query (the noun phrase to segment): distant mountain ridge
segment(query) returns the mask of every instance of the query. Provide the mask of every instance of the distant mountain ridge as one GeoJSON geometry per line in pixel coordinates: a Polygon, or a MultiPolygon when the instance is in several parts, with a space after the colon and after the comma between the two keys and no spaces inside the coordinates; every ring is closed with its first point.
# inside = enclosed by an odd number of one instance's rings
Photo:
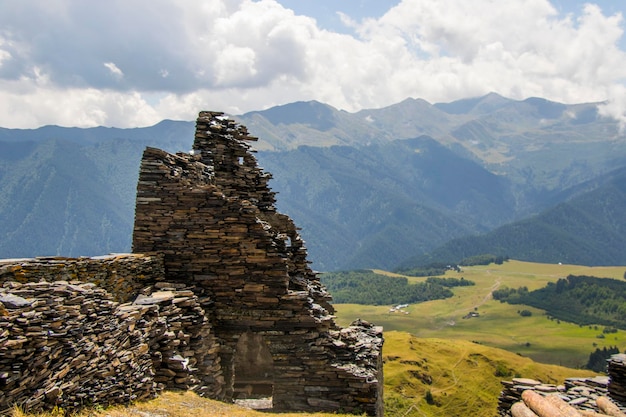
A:
{"type": "MultiPolygon", "coordinates": [[[[512,100],[491,92],[486,96],[447,103],[431,104],[421,99],[408,99],[388,107],[349,113],[315,101],[294,103],[262,111],[252,112],[235,117],[264,140],[259,146],[259,150],[289,150],[303,145],[314,146],[327,146],[338,145],[359,146],[384,143],[399,139],[407,139],[428,135],[461,156],[476,160],[492,172],[506,176],[526,194],[531,190],[538,193],[571,187],[581,182],[625,165],[626,157],[625,136],[620,131],[617,121],[599,116],[597,103],[590,103],[566,105],[539,98],[512,100]],[[294,119],[291,115],[298,112],[309,112],[309,119],[294,119]],[[280,113],[290,115],[281,120],[276,115],[280,113]],[[316,129],[322,123],[325,129],[316,129]]],[[[533,207],[536,202],[519,199],[519,205],[533,207]]]]}
{"type": "Polygon", "coordinates": [[[371,267],[391,267],[419,250],[426,250],[451,238],[488,230],[512,219],[514,200],[506,180],[489,172],[473,161],[460,157],[431,138],[423,137],[361,147],[336,146],[325,148],[303,146],[292,151],[264,153],[260,155],[262,163],[273,173],[275,188],[279,190],[278,207],[290,215],[303,230],[312,259],[335,259],[321,263],[319,267],[325,269],[371,267]]]}
{"type": "Polygon", "coordinates": [[[407,268],[424,265],[435,262],[458,262],[465,258],[488,253],[507,256],[520,260],[531,260],[535,262],[554,263],[558,262],[591,266],[606,265],[626,265],[626,216],[623,211],[626,206],[626,166],[606,175],[600,180],[601,186],[559,204],[527,219],[504,225],[484,234],[455,239],[430,252],[405,261],[400,267],[407,268]]]}
{"type": "MultiPolygon", "coordinates": [[[[278,206],[301,227],[315,269],[328,270],[351,268],[392,268],[409,259],[417,259],[454,239],[489,233],[506,224],[516,225],[518,236],[552,232],[553,245],[567,247],[574,242],[602,239],[590,233],[572,241],[569,219],[581,224],[583,217],[619,249],[623,242],[610,232],[622,226],[603,214],[626,209],[621,198],[608,199],[602,211],[585,201],[599,201],[595,195],[610,185],[610,174],[626,166],[626,140],[616,121],[598,116],[597,103],[567,105],[537,98],[518,101],[490,94],[481,97],[434,105],[420,99],[409,99],[388,107],[349,113],[318,102],[297,102],[234,117],[256,135],[259,163],[275,177],[269,185],[278,193],[278,206]],[[544,210],[555,210],[551,217],[536,216],[544,210]],[[558,208],[565,203],[576,215],[558,208]],[[540,228],[535,221],[549,222],[540,228]]],[[[98,128],[84,129],[47,126],[37,129],[0,129],[0,258],[45,255],[92,255],[129,250],[137,176],[142,150],[149,145],[173,152],[188,151],[193,140],[194,122],[164,121],[152,127],[132,129],[98,128]]],[[[620,263],[622,258],[597,243],[585,246],[585,253],[604,252],[604,262],[620,263]]],[[[564,261],[563,257],[552,256],[541,261],[564,261]]],[[[536,254],[546,255],[552,252],[538,248],[536,254]]]]}
{"type": "Polygon", "coordinates": [[[89,256],[130,251],[135,193],[140,159],[144,148],[157,142],[173,152],[189,148],[194,129],[193,123],[164,121],[150,128],[138,129],[122,129],[100,128],[85,129],[48,126],[37,129],[0,129],[0,258],[61,255],[66,256],[89,256]]]}

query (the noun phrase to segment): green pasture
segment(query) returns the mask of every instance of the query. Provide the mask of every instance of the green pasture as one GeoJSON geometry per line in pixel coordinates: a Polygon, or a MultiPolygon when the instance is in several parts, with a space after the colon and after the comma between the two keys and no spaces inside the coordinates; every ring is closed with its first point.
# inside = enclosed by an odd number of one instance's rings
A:
{"type": "Polygon", "coordinates": [[[384,377],[385,415],[413,417],[437,417],[460,416],[484,417],[497,415],[497,401],[502,388],[501,381],[520,376],[540,380],[546,383],[561,384],[566,378],[595,376],[594,372],[586,370],[578,370],[552,365],[541,364],[509,352],[465,341],[433,338],[419,338],[403,332],[389,331],[385,333],[384,357],[384,377]],[[433,400],[429,403],[425,398],[429,392],[433,400]]]}
{"type": "MultiPolygon", "coordinates": [[[[589,267],[574,265],[557,265],[510,261],[500,265],[463,267],[461,272],[448,271],[444,277],[464,278],[476,282],[475,286],[453,288],[454,296],[448,299],[431,301],[412,305],[398,312],[390,312],[390,306],[369,306],[349,304],[335,304],[337,319],[340,325],[347,325],[357,317],[384,326],[385,331],[397,330],[407,332],[421,338],[438,338],[464,340],[499,348],[531,358],[536,361],[576,368],[585,365],[590,353],[597,348],[616,346],[623,352],[626,348],[626,328],[616,333],[602,335],[603,326],[583,326],[549,319],[544,311],[521,305],[511,305],[492,300],[491,294],[493,290],[506,286],[513,288],[525,286],[533,290],[571,274],[623,279],[626,267],[589,267]],[[533,316],[523,317],[517,312],[523,309],[531,311],[533,316]],[[477,313],[479,317],[463,318],[471,312],[477,313]]],[[[421,282],[427,278],[408,277],[410,282],[421,282]]],[[[394,274],[376,271],[393,276],[394,274]]]]}

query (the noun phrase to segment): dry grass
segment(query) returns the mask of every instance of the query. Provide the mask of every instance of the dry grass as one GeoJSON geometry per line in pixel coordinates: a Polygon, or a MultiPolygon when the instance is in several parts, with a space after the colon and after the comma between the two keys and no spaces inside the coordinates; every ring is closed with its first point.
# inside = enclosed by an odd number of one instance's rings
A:
{"type": "MultiPolygon", "coordinates": [[[[109,407],[105,409],[91,409],[75,414],[71,414],[72,417],[268,417],[273,415],[283,417],[338,417],[342,414],[324,413],[282,413],[278,414],[256,411],[236,405],[203,398],[191,392],[165,392],[155,399],[135,404],[126,407],[122,406],[109,407]]],[[[37,414],[26,414],[16,408],[10,417],[66,417],[61,410],[37,414]]]]}

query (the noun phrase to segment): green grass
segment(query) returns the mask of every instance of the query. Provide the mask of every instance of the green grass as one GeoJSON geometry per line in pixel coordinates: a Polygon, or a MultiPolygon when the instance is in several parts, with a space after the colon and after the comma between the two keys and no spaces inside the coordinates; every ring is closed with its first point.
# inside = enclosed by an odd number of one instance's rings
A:
{"type": "MultiPolygon", "coordinates": [[[[510,261],[500,265],[464,267],[460,273],[452,271],[447,272],[445,277],[465,278],[476,282],[475,286],[453,288],[454,297],[444,300],[438,300],[412,305],[404,310],[409,314],[389,312],[389,306],[367,306],[347,304],[336,304],[338,323],[346,325],[357,317],[382,325],[386,331],[398,330],[410,333],[421,338],[439,338],[474,341],[485,345],[499,348],[529,357],[536,361],[576,368],[585,365],[590,353],[598,347],[616,346],[623,352],[626,348],[626,329],[614,334],[609,334],[603,339],[596,337],[601,334],[603,326],[583,326],[549,319],[542,310],[520,305],[511,305],[493,300],[490,296],[491,291],[502,286],[514,287],[527,286],[531,291],[571,274],[623,279],[625,267],[588,267],[573,265],[558,265],[510,261]],[[465,315],[473,310],[480,314],[478,318],[462,319],[465,315]],[[521,317],[517,312],[523,309],[533,312],[532,317],[521,317]]],[[[408,277],[411,282],[420,282],[427,278],[408,277]]]]}
{"type": "Polygon", "coordinates": [[[541,380],[546,383],[561,384],[568,377],[586,377],[595,375],[592,371],[576,370],[554,365],[541,364],[507,351],[465,341],[433,338],[418,338],[403,332],[390,331],[385,333],[384,359],[385,397],[385,415],[390,416],[440,417],[452,416],[490,417],[497,414],[497,400],[502,388],[501,381],[520,376],[541,380]],[[434,400],[429,404],[426,400],[428,391],[434,400]]]}

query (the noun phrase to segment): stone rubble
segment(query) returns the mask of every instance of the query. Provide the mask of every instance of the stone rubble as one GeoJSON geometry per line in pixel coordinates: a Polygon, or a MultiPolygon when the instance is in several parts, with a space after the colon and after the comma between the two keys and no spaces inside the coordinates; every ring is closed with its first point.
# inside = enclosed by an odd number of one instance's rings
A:
{"type": "MultiPolygon", "coordinates": [[[[575,409],[580,416],[593,415],[592,413],[603,415],[602,411],[598,406],[598,399],[603,398],[608,400],[610,396],[614,404],[625,412],[626,408],[613,398],[609,386],[615,383],[607,376],[599,376],[587,378],[567,378],[563,385],[546,384],[536,380],[524,378],[515,378],[510,381],[502,381],[503,389],[498,400],[498,416],[505,417],[515,416],[512,412],[513,405],[522,402],[523,392],[532,391],[544,397],[556,396],[575,409]]],[[[537,414],[527,414],[532,416],[537,414]]]]}
{"type": "Polygon", "coordinates": [[[218,351],[204,312],[193,292],[180,290],[157,291],[147,296],[142,294],[132,303],[119,304],[104,290],[90,283],[56,281],[52,282],[28,283],[6,282],[0,292],[0,413],[5,416],[14,403],[28,410],[37,410],[57,406],[70,410],[93,404],[105,405],[133,401],[150,397],[164,389],[193,389],[210,396],[216,396],[220,392],[208,392],[200,375],[210,376],[210,382],[220,377],[218,351]]]}
{"type": "Polygon", "coordinates": [[[119,312],[117,304],[106,291],[91,284],[72,284],[60,281],[49,283],[6,283],[0,290],[0,315],[0,387],[0,413],[6,416],[14,403],[28,410],[36,410],[55,405],[70,409],[93,403],[106,404],[131,401],[148,397],[156,393],[151,374],[152,363],[148,354],[148,335],[155,323],[152,319],[144,319],[152,313],[149,306],[133,309],[132,313],[119,312]],[[5,303],[10,298],[21,298],[21,303],[5,303]]]}
{"type": "Polygon", "coordinates": [[[611,356],[607,363],[607,372],[610,379],[608,390],[611,397],[622,404],[626,404],[626,354],[617,354],[611,356]]]}

